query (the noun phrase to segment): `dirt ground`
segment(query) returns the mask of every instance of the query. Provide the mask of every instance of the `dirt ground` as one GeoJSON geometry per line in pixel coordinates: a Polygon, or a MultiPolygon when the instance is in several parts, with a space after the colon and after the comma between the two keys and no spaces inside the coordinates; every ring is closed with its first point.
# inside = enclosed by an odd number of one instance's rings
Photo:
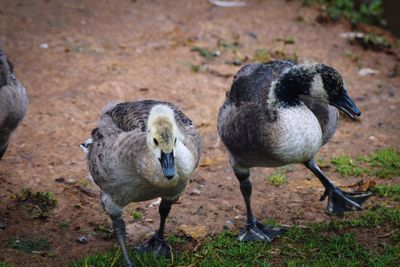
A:
{"type": "MultiPolygon", "coordinates": [[[[213,6],[207,1],[110,1],[0,0],[0,44],[15,66],[17,78],[27,87],[30,98],[29,110],[22,124],[14,134],[8,150],[0,163],[0,216],[7,223],[7,228],[0,231],[0,261],[12,262],[16,266],[66,266],[74,260],[110,249],[117,241],[96,234],[96,228],[110,223],[98,200],[98,189],[93,185],[84,186],[88,175],[85,156],[79,146],[89,135],[103,106],[112,101],[127,101],[145,99],[159,99],[176,103],[195,122],[201,133],[204,149],[200,166],[194,174],[180,203],[174,206],[167,222],[167,234],[177,233],[183,224],[193,227],[205,226],[207,233],[220,232],[224,225],[239,230],[245,222],[245,210],[236,179],[228,164],[226,152],[217,135],[216,126],[217,113],[238,67],[225,62],[235,58],[232,50],[217,47],[218,41],[234,42],[239,39],[241,55],[251,58],[257,48],[298,54],[300,61],[318,61],[334,67],[343,75],[350,93],[362,111],[362,118],[357,122],[342,117],[341,124],[333,140],[320,151],[319,157],[328,159],[343,154],[354,156],[386,147],[400,148],[399,136],[400,128],[400,77],[387,77],[398,61],[394,56],[381,52],[366,51],[339,37],[339,33],[352,30],[346,22],[324,25],[315,22],[319,12],[313,9],[301,7],[300,1],[260,0],[249,0],[247,7],[223,8],[213,6]],[[47,220],[28,219],[15,203],[15,196],[24,187],[37,191],[52,191],[58,200],[58,206],[47,220]],[[51,243],[51,254],[23,253],[3,246],[10,238],[47,239],[51,243]],[[223,55],[214,59],[205,59],[190,49],[194,46],[219,49],[223,55]],[[378,74],[361,77],[357,73],[361,67],[378,70],[378,74]],[[286,44],[276,39],[290,37],[295,40],[295,44],[286,44]],[[89,238],[88,244],[80,244],[76,241],[82,234],[89,238]],[[199,72],[193,72],[191,65],[202,65],[199,72]],[[70,183],[59,183],[54,180],[62,177],[70,183]],[[96,196],[84,192],[83,188],[89,188],[96,196]],[[357,55],[357,62],[349,55],[357,55]]],[[[293,165],[286,174],[289,182],[277,188],[266,181],[273,169],[253,169],[252,174],[254,211],[260,220],[271,218],[283,224],[298,224],[331,220],[324,212],[326,203],[317,201],[324,190],[316,178],[301,165],[293,165]]],[[[151,201],[127,206],[125,214],[131,244],[143,242],[143,236],[158,227],[158,208],[151,201]],[[129,213],[136,207],[143,216],[139,221],[133,220],[129,213]]],[[[353,177],[343,178],[331,168],[325,172],[339,185],[349,185],[361,180],[353,177]]],[[[373,197],[364,207],[373,207],[373,197]]]]}

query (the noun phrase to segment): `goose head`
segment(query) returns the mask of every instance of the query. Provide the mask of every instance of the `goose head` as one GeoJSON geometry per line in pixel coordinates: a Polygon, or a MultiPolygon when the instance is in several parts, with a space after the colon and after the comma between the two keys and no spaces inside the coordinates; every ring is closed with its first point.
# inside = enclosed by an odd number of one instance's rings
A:
{"type": "Polygon", "coordinates": [[[176,144],[178,132],[174,117],[173,110],[167,106],[163,105],[154,106],[150,112],[148,123],[148,127],[147,142],[150,150],[158,159],[161,165],[162,171],[164,176],[168,179],[172,179],[175,175],[175,170],[174,149],[176,144]]]}
{"type": "Polygon", "coordinates": [[[321,64],[317,64],[313,67],[315,71],[312,79],[309,92],[308,92],[310,96],[319,100],[327,103],[334,106],[343,112],[350,117],[354,119],[360,116],[361,112],[354,102],[348,94],[341,76],[336,70],[328,66],[321,64]]]}
{"type": "Polygon", "coordinates": [[[291,68],[282,75],[276,82],[272,84],[272,89],[269,93],[269,105],[273,107],[279,103],[290,106],[297,105],[299,102],[298,96],[303,95],[308,96],[327,103],[336,107],[347,115],[354,119],[361,115],[361,113],[359,109],[346,91],[342,77],[336,70],[328,66],[321,64],[311,64],[309,65],[301,65],[291,68]]]}

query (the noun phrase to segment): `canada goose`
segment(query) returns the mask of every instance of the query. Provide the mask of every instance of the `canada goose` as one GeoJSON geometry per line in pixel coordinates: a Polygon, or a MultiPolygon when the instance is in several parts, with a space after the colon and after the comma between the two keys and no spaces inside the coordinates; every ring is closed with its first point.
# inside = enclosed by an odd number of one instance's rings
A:
{"type": "Polygon", "coordinates": [[[2,158],[8,146],[11,134],[18,126],[24,117],[28,107],[28,96],[26,91],[22,84],[17,80],[13,72],[13,66],[4,53],[0,50],[0,159],[2,158]]]}
{"type": "MultiPolygon", "coordinates": [[[[11,135],[20,123],[25,115],[28,107],[28,96],[26,91],[22,84],[17,80],[13,72],[13,66],[1,49],[0,50],[0,161],[8,146],[11,135]]],[[[3,229],[7,226],[0,220],[0,229],[3,229]]]]}
{"type": "Polygon", "coordinates": [[[326,190],[322,197],[321,201],[328,197],[327,214],[339,214],[351,210],[362,210],[362,204],[372,193],[348,193],[342,191],[329,181],[319,168],[314,159],[315,155],[321,147],[328,142],[335,132],[339,121],[337,108],[352,118],[360,116],[360,111],[347,93],[341,75],[334,69],[322,64],[297,65],[287,61],[273,61],[265,64],[249,64],[240,69],[235,76],[232,86],[218,115],[218,132],[228,151],[230,163],[236,176],[240,183],[240,188],[245,202],[247,213],[247,221],[246,230],[239,235],[239,240],[262,240],[271,241],[281,232],[266,228],[256,220],[252,213],[250,200],[251,198],[252,186],[249,179],[251,167],[274,167],[286,165],[292,163],[302,163],[318,177],[326,190]]]}
{"type": "Polygon", "coordinates": [[[172,205],[182,193],[191,174],[198,165],[201,149],[201,142],[199,134],[189,118],[176,107],[170,103],[151,100],[121,103],[105,109],[100,116],[97,127],[92,132],[92,140],[88,140],[83,146],[88,149],[88,160],[90,172],[94,181],[101,188],[101,200],[104,210],[112,219],[114,231],[121,248],[127,266],[134,266],[127,253],[125,245],[125,224],[122,218],[122,209],[131,202],[138,202],[161,197],[161,202],[159,207],[160,221],[159,229],[150,241],[143,245],[142,249],[161,254],[169,254],[169,248],[164,239],[164,225],[172,205]]]}

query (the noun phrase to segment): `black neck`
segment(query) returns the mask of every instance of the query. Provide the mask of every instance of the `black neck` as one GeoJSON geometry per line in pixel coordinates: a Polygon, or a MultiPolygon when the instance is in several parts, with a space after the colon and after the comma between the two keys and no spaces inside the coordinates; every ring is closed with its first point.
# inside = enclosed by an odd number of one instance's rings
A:
{"type": "Polygon", "coordinates": [[[300,104],[299,95],[308,95],[315,72],[311,71],[310,68],[305,67],[301,66],[302,67],[296,67],[291,69],[287,72],[276,82],[274,90],[275,90],[276,103],[286,106],[295,106],[300,104]]]}

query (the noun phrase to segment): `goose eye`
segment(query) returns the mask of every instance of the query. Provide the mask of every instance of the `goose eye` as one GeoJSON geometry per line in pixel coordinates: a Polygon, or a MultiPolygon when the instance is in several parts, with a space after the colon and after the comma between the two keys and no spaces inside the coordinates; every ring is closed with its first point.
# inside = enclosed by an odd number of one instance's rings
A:
{"type": "Polygon", "coordinates": [[[153,139],[154,143],[157,147],[158,146],[158,142],[154,137],[153,139]]]}

